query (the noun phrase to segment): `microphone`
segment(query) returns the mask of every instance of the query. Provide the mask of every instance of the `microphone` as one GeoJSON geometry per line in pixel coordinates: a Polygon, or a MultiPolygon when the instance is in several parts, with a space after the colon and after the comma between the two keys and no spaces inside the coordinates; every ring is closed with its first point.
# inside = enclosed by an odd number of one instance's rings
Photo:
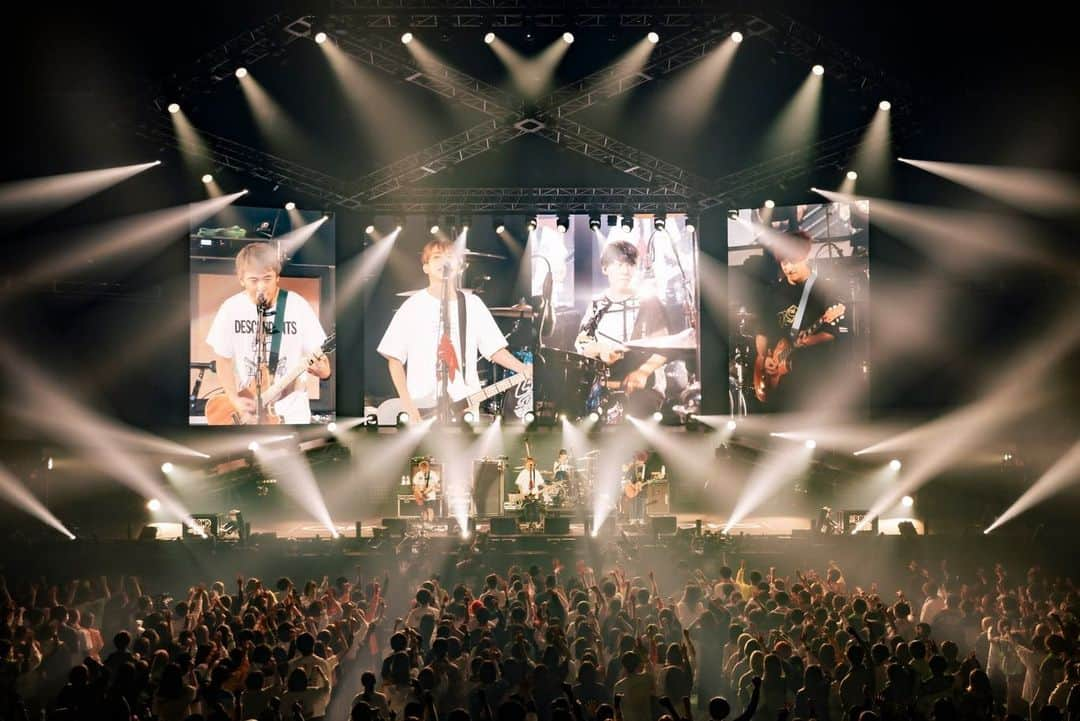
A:
{"type": "Polygon", "coordinates": [[[211,361],[209,362],[192,362],[189,364],[191,369],[205,370],[209,370],[214,373],[216,373],[216,361],[211,361]]]}

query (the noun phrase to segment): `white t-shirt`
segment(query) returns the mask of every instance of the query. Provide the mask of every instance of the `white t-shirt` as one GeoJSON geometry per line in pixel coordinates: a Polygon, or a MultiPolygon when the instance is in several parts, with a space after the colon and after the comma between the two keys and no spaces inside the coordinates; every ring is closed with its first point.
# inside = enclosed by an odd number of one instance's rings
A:
{"type": "Polygon", "coordinates": [[[440,485],[440,477],[437,471],[429,470],[429,479],[425,479],[425,473],[422,471],[417,471],[412,478],[412,487],[416,490],[422,490],[425,501],[432,501],[437,499],[437,490],[440,485]]]}
{"type": "MultiPolygon", "coordinates": [[[[405,365],[408,390],[417,408],[430,408],[436,405],[436,386],[437,350],[441,335],[440,300],[426,290],[410,296],[395,314],[376,351],[384,357],[397,359],[405,365]]],[[[458,401],[481,388],[477,368],[477,353],[489,359],[499,350],[508,344],[490,313],[478,296],[466,293],[466,324],[465,353],[461,354],[456,293],[449,305],[450,337],[458,362],[458,370],[448,384],[448,391],[452,400],[458,401]]]]}
{"type": "Polygon", "coordinates": [[[529,469],[522,469],[516,479],[516,483],[519,493],[526,494],[530,493],[530,473],[532,474],[532,492],[537,493],[545,486],[545,480],[539,469],[533,469],[531,473],[529,469]]]}
{"type": "MultiPolygon", "coordinates": [[[[217,355],[233,360],[233,371],[240,389],[253,381],[256,369],[257,355],[255,341],[258,317],[256,305],[246,293],[241,292],[227,299],[219,309],[211,325],[206,341],[217,355]]],[[[281,291],[288,293],[284,315],[283,330],[275,379],[282,377],[306,355],[320,349],[326,335],[310,304],[299,294],[291,291],[281,291]]],[[[306,389],[307,371],[292,385],[292,390],[275,401],[273,405],[275,413],[287,424],[306,424],[311,422],[311,411],[306,389]]],[[[266,355],[268,359],[272,341],[273,315],[264,319],[266,355]]],[[[276,300],[270,307],[276,307],[276,300]]]]}

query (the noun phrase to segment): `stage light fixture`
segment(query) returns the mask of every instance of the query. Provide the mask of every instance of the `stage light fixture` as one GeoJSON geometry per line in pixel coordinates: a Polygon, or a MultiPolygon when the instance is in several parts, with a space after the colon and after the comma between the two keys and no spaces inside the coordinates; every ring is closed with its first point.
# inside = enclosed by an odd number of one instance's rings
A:
{"type": "Polygon", "coordinates": [[[53,457],[49,456],[47,460],[46,466],[48,471],[52,471],[54,468],[54,461],[53,457]]]}
{"type": "Polygon", "coordinates": [[[166,474],[172,473],[174,469],[174,465],[170,462],[164,462],[161,466],[162,472],[166,474]]]}
{"type": "Polygon", "coordinates": [[[287,211],[291,211],[296,209],[296,204],[292,201],[287,201],[284,206],[287,211]]]}
{"type": "Polygon", "coordinates": [[[506,230],[503,216],[492,216],[492,225],[496,233],[501,235],[506,230]]]}
{"type": "Polygon", "coordinates": [[[812,69],[813,74],[817,76],[822,76],[824,73],[824,67],[819,64],[815,64],[812,69]]]}
{"type": "Polygon", "coordinates": [[[810,450],[812,450],[816,448],[816,442],[812,439],[810,439],[805,442],[805,447],[810,450]]]}
{"type": "Polygon", "coordinates": [[[626,210],[621,217],[621,227],[624,232],[628,233],[633,230],[634,220],[632,212],[626,210]]]}
{"type": "Polygon", "coordinates": [[[773,200],[769,199],[764,202],[764,207],[768,209],[772,209],[775,208],[775,203],[773,200]]]}
{"type": "Polygon", "coordinates": [[[562,38],[565,43],[570,44],[574,43],[574,35],[570,32],[564,32],[562,38]]]}
{"type": "Polygon", "coordinates": [[[331,422],[327,424],[327,431],[331,433],[335,433],[336,432],[338,428],[336,422],[331,422]]]}
{"type": "Polygon", "coordinates": [[[569,214],[561,211],[557,216],[557,230],[561,233],[566,233],[569,228],[569,214]]]}
{"type": "Polygon", "coordinates": [[[373,413],[368,414],[365,418],[365,426],[374,428],[379,426],[379,422],[377,413],[373,413]]]}
{"type": "Polygon", "coordinates": [[[891,108],[891,102],[887,100],[882,100],[879,104],[879,109],[883,111],[889,111],[891,108]]]}
{"type": "Polygon", "coordinates": [[[155,498],[152,498],[147,501],[146,506],[147,509],[152,512],[157,512],[161,510],[162,505],[159,499],[155,498]]]}
{"type": "Polygon", "coordinates": [[[904,508],[911,508],[914,503],[913,497],[909,495],[906,495],[902,497],[901,503],[904,508]]]}
{"type": "Polygon", "coordinates": [[[600,414],[596,411],[589,412],[588,419],[594,423],[599,422],[600,418],[600,414]]]}
{"type": "Polygon", "coordinates": [[[698,223],[698,218],[694,215],[687,215],[685,225],[685,230],[692,233],[696,232],[698,223]]]}
{"type": "Polygon", "coordinates": [[[365,229],[365,231],[368,235],[372,235],[375,231],[375,226],[372,224],[368,224],[365,229]]]}
{"type": "Polygon", "coordinates": [[[410,422],[411,419],[409,413],[406,411],[401,411],[397,416],[397,422],[399,426],[407,426],[410,422]]]}
{"type": "Polygon", "coordinates": [[[252,452],[257,452],[260,446],[257,441],[251,441],[248,446],[248,450],[252,452]]]}
{"type": "Polygon", "coordinates": [[[601,215],[596,212],[589,212],[589,226],[590,230],[594,231],[598,231],[601,226],[601,215]]]}
{"type": "Polygon", "coordinates": [[[464,423],[471,425],[475,423],[477,419],[473,411],[469,410],[463,414],[462,419],[464,423]]]}
{"type": "Polygon", "coordinates": [[[734,432],[737,427],[737,423],[733,420],[728,420],[725,426],[729,432],[734,432]]]}
{"type": "Polygon", "coordinates": [[[743,33],[736,31],[731,34],[731,39],[734,43],[738,44],[742,42],[744,38],[743,33]]]}
{"type": "Polygon", "coordinates": [[[898,471],[901,469],[902,465],[901,461],[897,459],[892,459],[889,464],[889,468],[894,471],[898,471]]]}
{"type": "Polygon", "coordinates": [[[440,227],[437,222],[430,227],[430,234],[434,235],[438,233],[440,229],[440,227]]]}
{"type": "Polygon", "coordinates": [[[659,34],[654,31],[650,31],[647,36],[648,41],[653,44],[657,44],[659,41],[659,34]]]}
{"type": "Polygon", "coordinates": [[[314,37],[314,41],[318,44],[322,45],[321,44],[325,43],[328,38],[327,34],[321,31],[316,33],[314,37]]]}
{"type": "Polygon", "coordinates": [[[173,102],[168,105],[167,109],[170,114],[175,114],[180,111],[180,107],[178,103],[173,102]]]}
{"type": "Polygon", "coordinates": [[[235,76],[239,79],[246,77],[248,73],[247,69],[244,67],[238,67],[235,72],[235,76]]]}
{"type": "Polygon", "coordinates": [[[404,44],[409,44],[413,39],[413,34],[410,32],[405,32],[401,37],[401,42],[404,44]]]}
{"type": "Polygon", "coordinates": [[[666,213],[660,213],[655,216],[653,221],[654,229],[658,231],[663,231],[666,227],[666,213]]]}
{"type": "Polygon", "coordinates": [[[531,424],[535,422],[536,418],[534,411],[527,411],[523,417],[524,424],[531,424]]]}
{"type": "Polygon", "coordinates": [[[494,32],[487,32],[484,37],[484,41],[486,44],[490,44],[494,42],[496,36],[494,32]]]}
{"type": "Polygon", "coordinates": [[[526,228],[528,232],[534,231],[537,227],[538,223],[536,215],[532,215],[527,218],[526,224],[526,228]]]}
{"type": "Polygon", "coordinates": [[[201,180],[205,184],[209,184],[213,182],[213,177],[211,174],[207,173],[202,176],[201,180]]]}
{"type": "Polygon", "coordinates": [[[406,224],[406,217],[403,215],[397,215],[392,219],[395,225],[395,229],[400,232],[404,228],[406,224]]]}
{"type": "Polygon", "coordinates": [[[655,411],[651,417],[653,421],[658,423],[663,420],[663,414],[659,411],[655,411]]]}
{"type": "Polygon", "coordinates": [[[853,170],[847,172],[846,176],[848,180],[853,180],[851,181],[857,180],[858,176],[857,172],[853,170]]]}

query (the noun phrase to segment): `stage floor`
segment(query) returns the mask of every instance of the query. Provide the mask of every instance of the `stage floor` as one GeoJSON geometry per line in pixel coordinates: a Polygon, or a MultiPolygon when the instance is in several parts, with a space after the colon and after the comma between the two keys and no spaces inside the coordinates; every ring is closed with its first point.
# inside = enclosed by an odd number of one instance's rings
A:
{"type": "MultiPolygon", "coordinates": [[[[735,524],[730,531],[731,535],[788,537],[794,532],[810,530],[810,518],[795,516],[751,516],[735,524]]],[[[280,539],[302,539],[325,538],[330,535],[327,527],[310,519],[294,519],[267,523],[252,523],[251,534],[274,534],[280,539]]],[[[694,528],[698,519],[702,521],[702,531],[718,533],[724,530],[727,518],[719,516],[704,516],[684,513],[675,515],[678,528],[694,528]]],[[[890,518],[879,520],[879,531],[887,535],[899,535],[898,524],[905,520],[911,520],[920,534],[924,533],[923,523],[915,519],[890,518]]],[[[166,540],[181,537],[180,523],[156,523],[151,525],[158,527],[157,539],[166,540]]],[[[360,518],[362,538],[372,537],[374,527],[382,525],[383,517],[360,518]]],[[[427,531],[429,536],[448,536],[449,527],[445,519],[437,519],[427,531]]],[[[355,521],[350,523],[334,522],[337,533],[345,537],[356,537],[355,521]]],[[[585,533],[585,523],[571,519],[569,537],[583,537],[585,533]]],[[[644,526],[626,526],[627,532],[648,533],[651,528],[647,522],[644,526]]],[[[490,530],[490,519],[478,519],[477,529],[482,532],[490,530]]],[[[415,517],[406,519],[411,528],[419,528],[419,520],[415,517]]],[[[542,533],[534,532],[523,535],[542,536],[542,533]]]]}

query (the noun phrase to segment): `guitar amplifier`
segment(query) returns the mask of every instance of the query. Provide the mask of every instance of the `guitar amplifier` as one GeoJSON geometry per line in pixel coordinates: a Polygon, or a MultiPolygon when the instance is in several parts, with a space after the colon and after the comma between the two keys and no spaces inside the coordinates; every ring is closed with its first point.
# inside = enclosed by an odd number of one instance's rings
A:
{"type": "Polygon", "coordinates": [[[570,516],[559,516],[547,515],[544,519],[544,535],[570,535],[570,516]]]}
{"type": "Polygon", "coordinates": [[[646,515],[651,516],[667,516],[670,512],[670,483],[666,480],[654,482],[645,487],[646,495],[646,515]]]}
{"type": "Polygon", "coordinates": [[[502,514],[502,505],[505,494],[505,461],[500,459],[480,459],[474,461],[473,470],[473,500],[477,517],[493,517],[502,514]]]}
{"type": "Polygon", "coordinates": [[[496,516],[491,518],[490,527],[490,533],[493,536],[506,535],[516,535],[519,531],[518,521],[517,518],[506,516],[496,516]]]}
{"type": "Polygon", "coordinates": [[[414,495],[399,494],[397,497],[397,518],[420,518],[421,505],[416,502],[414,495]]]}
{"type": "MultiPolygon", "coordinates": [[[[843,532],[847,535],[854,533],[856,526],[869,514],[869,510],[845,510],[843,513],[843,532]]],[[[878,518],[875,517],[871,523],[869,530],[876,536],[879,532],[878,518]]]]}

